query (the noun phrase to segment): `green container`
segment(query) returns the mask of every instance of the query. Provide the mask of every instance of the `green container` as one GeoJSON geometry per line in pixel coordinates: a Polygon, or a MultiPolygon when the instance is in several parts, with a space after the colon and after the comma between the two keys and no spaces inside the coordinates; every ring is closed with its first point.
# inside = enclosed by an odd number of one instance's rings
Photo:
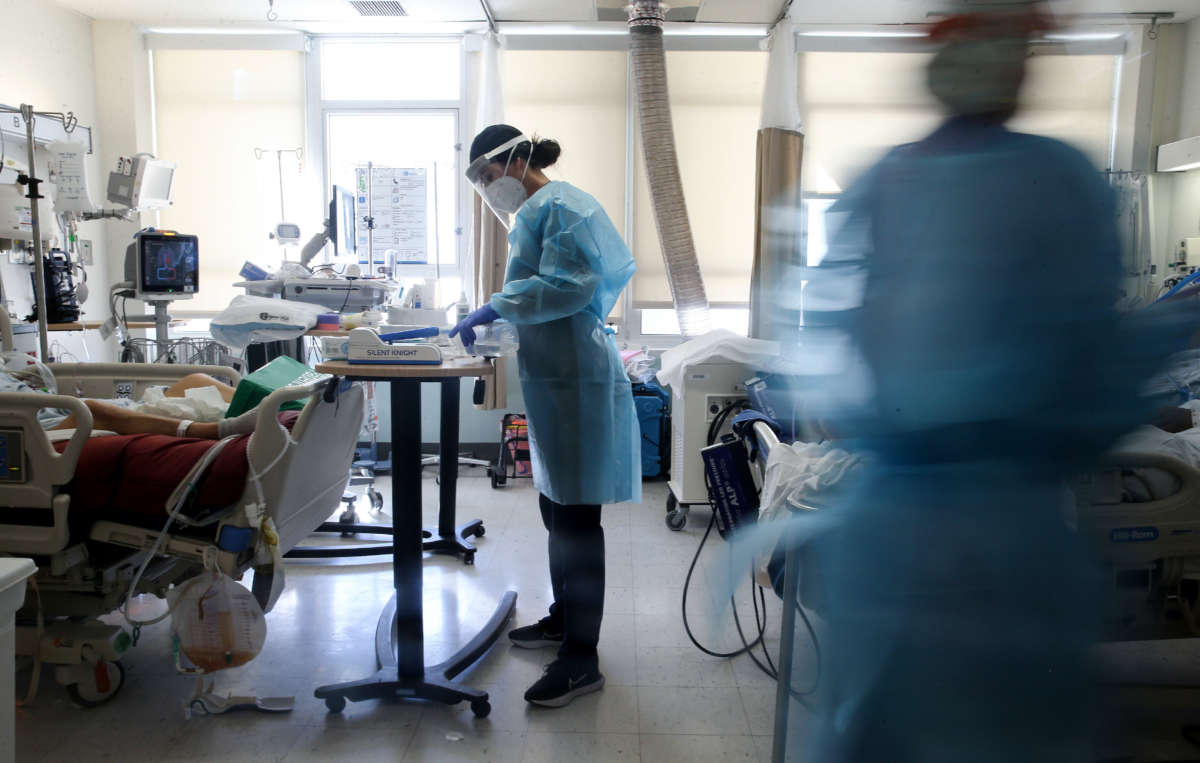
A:
{"type": "MultiPolygon", "coordinates": [[[[306,365],[286,356],[280,356],[252,373],[242,378],[237,387],[226,414],[226,418],[233,418],[254,408],[272,392],[280,388],[308,383],[324,376],[306,365]]],[[[302,410],[308,398],[284,403],[279,410],[302,410]]]]}

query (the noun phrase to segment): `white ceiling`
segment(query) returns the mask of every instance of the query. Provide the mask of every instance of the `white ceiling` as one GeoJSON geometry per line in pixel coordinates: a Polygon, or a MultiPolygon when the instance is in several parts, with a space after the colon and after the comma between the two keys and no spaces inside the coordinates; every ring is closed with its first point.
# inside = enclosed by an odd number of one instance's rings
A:
{"type": "MultiPolygon", "coordinates": [[[[42,0],[65,6],[92,18],[129,21],[149,26],[232,26],[265,24],[269,0],[42,0]]],[[[792,18],[802,24],[867,24],[918,23],[926,21],[928,12],[957,8],[985,6],[998,0],[793,0],[792,18]]],[[[582,22],[618,17],[627,0],[488,0],[497,21],[582,22]]],[[[786,0],[674,0],[672,14],[681,20],[734,23],[769,23],[775,20],[786,0]]],[[[1049,7],[1057,13],[1103,13],[1175,11],[1177,23],[1200,17],[1200,0],[1052,0],[1049,7]]],[[[367,31],[375,21],[363,18],[344,0],[274,0],[279,25],[298,29],[320,22],[360,22],[367,31]]],[[[413,21],[438,22],[479,22],[485,20],[480,0],[399,0],[413,21]]]]}

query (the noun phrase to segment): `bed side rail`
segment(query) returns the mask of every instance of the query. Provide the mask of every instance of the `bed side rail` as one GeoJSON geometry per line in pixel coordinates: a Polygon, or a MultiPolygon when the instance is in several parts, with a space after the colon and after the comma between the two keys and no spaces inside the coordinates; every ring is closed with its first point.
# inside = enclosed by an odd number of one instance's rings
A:
{"type": "Polygon", "coordinates": [[[19,435],[22,441],[19,451],[7,452],[8,468],[15,466],[24,473],[12,481],[0,482],[0,523],[9,509],[37,512],[44,511],[48,516],[20,524],[0,524],[0,551],[29,554],[45,554],[57,552],[65,546],[69,533],[67,522],[68,496],[58,494],[57,488],[72,480],[82,450],[92,431],[92,417],[89,409],[78,399],[62,395],[0,392],[0,427],[19,435]],[[37,419],[37,412],[45,407],[67,409],[76,419],[76,428],[62,454],[58,453],[37,419]]]}
{"type": "Polygon", "coordinates": [[[213,377],[227,379],[232,386],[236,386],[242,376],[232,367],[188,364],[136,363],[50,363],[49,367],[54,374],[59,391],[79,397],[110,398],[131,397],[137,400],[148,385],[168,386],[193,373],[203,373],[213,377]]]}
{"type": "Polygon", "coordinates": [[[1148,564],[1155,560],[1177,556],[1193,556],[1200,537],[1200,471],[1178,458],[1163,453],[1131,452],[1114,452],[1104,456],[1100,468],[1155,468],[1169,472],[1180,480],[1180,489],[1172,495],[1154,501],[1111,504],[1088,504],[1077,506],[1077,530],[1100,549],[1105,559],[1117,564],[1148,564]]]}

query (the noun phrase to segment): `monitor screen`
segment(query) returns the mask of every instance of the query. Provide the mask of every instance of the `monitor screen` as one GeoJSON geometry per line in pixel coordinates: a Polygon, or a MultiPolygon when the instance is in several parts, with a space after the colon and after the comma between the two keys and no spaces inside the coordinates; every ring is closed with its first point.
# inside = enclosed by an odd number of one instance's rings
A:
{"type": "Polygon", "coordinates": [[[330,205],[330,238],[335,246],[335,256],[340,258],[356,255],[356,230],[355,199],[352,191],[344,187],[335,185],[332,190],[332,199],[330,205]]]}
{"type": "Polygon", "coordinates": [[[163,208],[169,206],[171,202],[171,194],[175,167],[173,163],[157,161],[147,161],[143,171],[142,183],[138,203],[138,208],[163,208]]]}
{"type": "Polygon", "coordinates": [[[139,238],[139,262],[140,292],[153,294],[192,294],[198,290],[198,238],[193,235],[142,234],[139,238]]]}

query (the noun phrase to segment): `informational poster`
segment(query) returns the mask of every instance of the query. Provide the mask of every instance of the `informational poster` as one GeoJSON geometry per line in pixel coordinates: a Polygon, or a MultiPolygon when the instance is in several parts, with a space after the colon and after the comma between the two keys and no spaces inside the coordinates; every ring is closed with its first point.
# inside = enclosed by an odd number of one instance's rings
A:
{"type": "Polygon", "coordinates": [[[373,247],[373,257],[376,263],[384,262],[388,250],[395,250],[397,264],[426,264],[428,260],[427,222],[428,214],[428,173],[426,168],[392,168],[373,166],[356,168],[356,205],[359,218],[357,247],[360,263],[367,264],[371,256],[368,239],[373,247]],[[362,219],[368,216],[373,217],[373,230],[362,219]]]}

